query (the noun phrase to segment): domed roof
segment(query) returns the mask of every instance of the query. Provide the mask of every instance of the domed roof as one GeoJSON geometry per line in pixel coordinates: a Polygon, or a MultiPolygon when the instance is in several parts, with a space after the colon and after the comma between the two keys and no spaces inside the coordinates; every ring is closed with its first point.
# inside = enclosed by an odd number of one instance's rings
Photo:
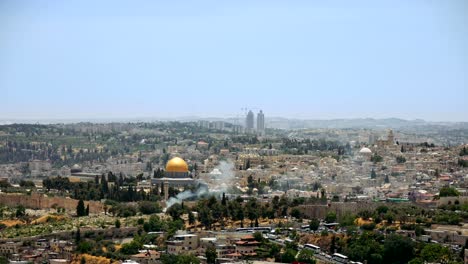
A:
{"type": "Polygon", "coordinates": [[[365,147],[364,147],[358,152],[361,153],[372,153],[372,152],[369,148],[365,147]]]}
{"type": "Polygon", "coordinates": [[[214,168],[210,174],[215,175],[221,175],[222,173],[218,168],[214,168]]]}
{"type": "Polygon", "coordinates": [[[173,158],[167,162],[166,167],[166,171],[169,172],[188,172],[188,166],[186,162],[182,159],[178,157],[175,157],[173,158]]]}
{"type": "Polygon", "coordinates": [[[71,167],[70,171],[73,173],[82,172],[82,169],[80,165],[76,164],[75,164],[71,167]]]}

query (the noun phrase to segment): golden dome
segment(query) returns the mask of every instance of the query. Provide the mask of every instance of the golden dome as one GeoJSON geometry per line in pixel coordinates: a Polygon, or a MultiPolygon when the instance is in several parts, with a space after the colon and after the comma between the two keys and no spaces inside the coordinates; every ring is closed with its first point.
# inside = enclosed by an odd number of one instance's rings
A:
{"type": "Polygon", "coordinates": [[[181,172],[185,173],[188,172],[188,166],[186,162],[182,159],[178,157],[175,157],[173,158],[167,162],[166,167],[166,171],[169,172],[181,172]]]}

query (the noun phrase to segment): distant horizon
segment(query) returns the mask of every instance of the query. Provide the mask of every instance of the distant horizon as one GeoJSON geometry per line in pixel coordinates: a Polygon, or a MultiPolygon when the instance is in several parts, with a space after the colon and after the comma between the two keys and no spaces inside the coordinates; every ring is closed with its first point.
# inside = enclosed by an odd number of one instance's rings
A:
{"type": "MultiPolygon", "coordinates": [[[[166,121],[195,122],[201,120],[227,120],[238,119],[242,125],[245,120],[245,116],[238,117],[236,116],[202,116],[193,115],[189,116],[160,117],[152,116],[121,117],[97,117],[87,118],[83,117],[65,118],[7,118],[0,118],[0,125],[11,124],[32,124],[36,123],[45,124],[70,123],[78,123],[82,122],[99,123],[124,122],[168,122],[166,121]]],[[[396,117],[385,117],[381,118],[365,117],[337,118],[308,118],[279,116],[270,116],[266,115],[265,118],[267,123],[272,120],[277,120],[281,119],[293,121],[293,120],[302,121],[337,121],[344,120],[348,121],[359,120],[373,120],[377,121],[388,120],[400,120],[408,122],[442,123],[468,123],[468,121],[455,121],[433,120],[427,120],[419,118],[408,119],[396,117]]]]}
{"type": "Polygon", "coordinates": [[[263,109],[257,108],[248,109],[247,111],[243,110],[234,111],[231,113],[210,114],[198,113],[185,113],[179,114],[176,112],[168,112],[156,114],[137,114],[133,115],[103,114],[79,115],[81,116],[74,115],[66,116],[55,113],[48,116],[33,114],[29,116],[4,116],[0,111],[0,121],[13,120],[30,120],[34,121],[49,120],[111,120],[122,119],[126,120],[137,119],[149,119],[168,120],[194,118],[207,119],[232,119],[236,118],[245,119],[248,110],[252,110],[256,118],[257,113],[262,110],[265,115],[266,119],[273,118],[281,118],[295,120],[341,120],[364,119],[372,119],[376,120],[389,119],[398,119],[408,121],[414,121],[421,120],[427,122],[442,122],[459,123],[468,122],[468,115],[461,119],[448,118],[450,119],[414,117],[410,117],[398,115],[352,115],[348,116],[329,113],[321,113],[309,114],[305,113],[291,114],[271,113],[263,109]]]}

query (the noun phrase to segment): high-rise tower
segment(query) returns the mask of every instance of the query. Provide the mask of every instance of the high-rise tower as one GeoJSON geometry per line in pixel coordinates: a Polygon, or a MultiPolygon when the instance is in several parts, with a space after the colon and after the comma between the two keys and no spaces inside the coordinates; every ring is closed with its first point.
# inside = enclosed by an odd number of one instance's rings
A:
{"type": "Polygon", "coordinates": [[[252,133],[254,129],[254,115],[252,111],[250,109],[246,117],[246,132],[248,133],[252,133]]]}
{"type": "Polygon", "coordinates": [[[264,114],[261,109],[260,111],[257,115],[257,132],[262,135],[265,133],[265,123],[264,114]]]}

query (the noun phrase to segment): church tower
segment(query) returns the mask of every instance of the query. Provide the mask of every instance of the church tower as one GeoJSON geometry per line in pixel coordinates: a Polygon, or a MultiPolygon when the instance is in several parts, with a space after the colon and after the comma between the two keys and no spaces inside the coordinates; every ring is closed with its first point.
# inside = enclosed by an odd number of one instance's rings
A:
{"type": "Polygon", "coordinates": [[[387,144],[390,146],[394,145],[394,135],[392,130],[389,130],[389,132],[387,138],[387,144]]]}

